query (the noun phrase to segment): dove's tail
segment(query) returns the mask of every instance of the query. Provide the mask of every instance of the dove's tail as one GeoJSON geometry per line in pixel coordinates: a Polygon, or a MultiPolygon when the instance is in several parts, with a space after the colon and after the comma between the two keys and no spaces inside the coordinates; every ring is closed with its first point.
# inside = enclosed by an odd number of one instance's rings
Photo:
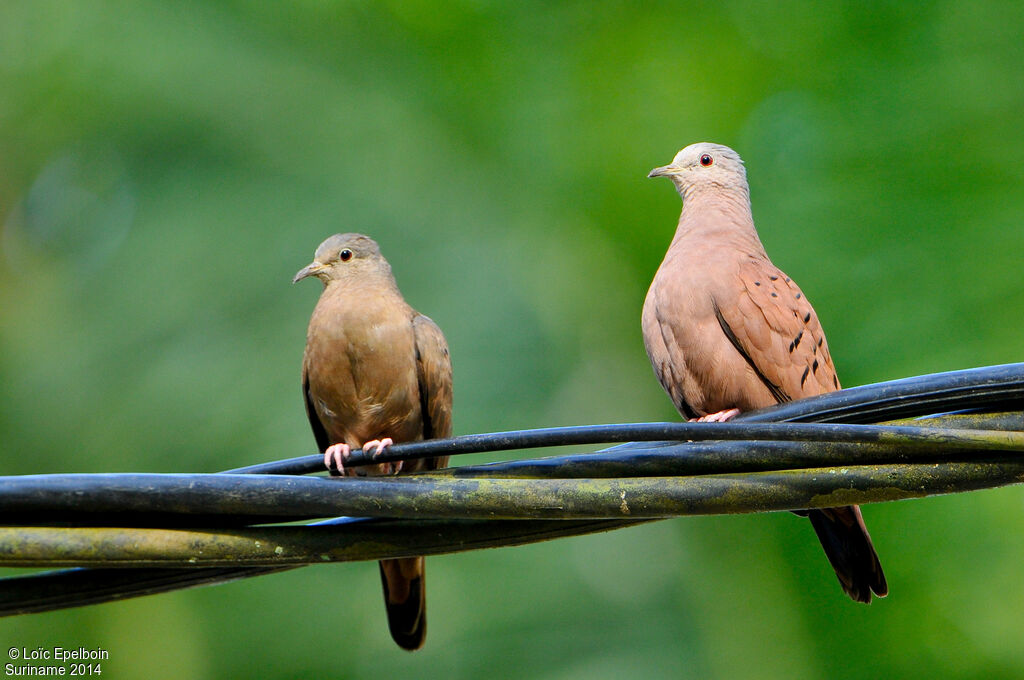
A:
{"type": "Polygon", "coordinates": [[[888,590],[884,574],[859,508],[856,505],[805,511],[844,590],[854,601],[870,603],[872,591],[879,597],[887,596],[888,590]]]}
{"type": "Polygon", "coordinates": [[[389,628],[394,641],[402,648],[411,651],[419,649],[424,643],[426,634],[425,561],[423,557],[415,557],[379,561],[389,628]]]}

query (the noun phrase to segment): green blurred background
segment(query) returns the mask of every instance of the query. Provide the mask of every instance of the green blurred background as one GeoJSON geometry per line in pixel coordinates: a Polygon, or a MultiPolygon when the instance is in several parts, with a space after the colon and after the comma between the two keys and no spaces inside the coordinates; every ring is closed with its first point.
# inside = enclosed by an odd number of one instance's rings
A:
{"type": "MultiPolygon", "coordinates": [[[[734,146],[747,161],[756,221],[769,253],[809,294],[825,326],[844,385],[1024,359],[1019,330],[1024,300],[1024,6],[1010,2],[694,3],[177,2],[7,1],[0,5],[0,457],[3,474],[124,471],[210,471],[315,451],[298,390],[305,327],[320,286],[289,284],[324,236],[358,230],[378,239],[409,302],[441,324],[456,368],[456,433],[554,425],[677,419],[647,363],[638,327],[642,297],[672,235],[680,204],[669,182],[645,177],[691,141],[711,140],[734,146]]],[[[110,651],[104,677],[577,678],[670,677],[1019,677],[1024,674],[1024,516],[1019,488],[865,508],[893,595],[866,608],[844,598],[807,523],[787,514],[677,519],[612,534],[429,559],[430,631],[425,649],[411,656],[388,638],[375,564],[325,565],[233,584],[0,622],[0,643],[102,647],[110,651]]]]}

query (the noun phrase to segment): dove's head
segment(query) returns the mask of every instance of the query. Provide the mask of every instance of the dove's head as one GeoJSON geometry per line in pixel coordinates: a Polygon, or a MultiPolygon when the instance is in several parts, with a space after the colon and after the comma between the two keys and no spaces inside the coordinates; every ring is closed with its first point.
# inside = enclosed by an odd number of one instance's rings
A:
{"type": "Polygon", "coordinates": [[[705,142],[700,142],[688,146],[679,151],[670,164],[652,170],[647,177],[657,177],[666,176],[672,179],[678,191],[684,198],[694,190],[703,187],[711,187],[721,190],[735,189],[747,193],[747,182],[743,161],[737,153],[726,146],[705,142]]]}
{"type": "Polygon", "coordinates": [[[355,233],[334,234],[322,242],[315,252],[313,261],[298,272],[293,279],[294,283],[311,276],[316,276],[326,285],[331,281],[361,278],[378,273],[390,274],[390,267],[381,254],[378,244],[367,236],[355,233]]]}

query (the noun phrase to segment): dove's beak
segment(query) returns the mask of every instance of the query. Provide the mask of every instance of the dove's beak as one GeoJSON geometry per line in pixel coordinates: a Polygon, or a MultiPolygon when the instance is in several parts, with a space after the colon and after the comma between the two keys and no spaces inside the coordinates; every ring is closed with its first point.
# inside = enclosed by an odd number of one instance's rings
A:
{"type": "Polygon", "coordinates": [[[648,178],[667,176],[671,176],[677,174],[678,170],[676,166],[670,164],[665,166],[657,167],[650,171],[648,178]]]}
{"type": "Polygon", "coordinates": [[[296,283],[301,280],[308,277],[317,275],[325,267],[321,263],[314,261],[297,272],[293,279],[293,283],[296,283]]]}

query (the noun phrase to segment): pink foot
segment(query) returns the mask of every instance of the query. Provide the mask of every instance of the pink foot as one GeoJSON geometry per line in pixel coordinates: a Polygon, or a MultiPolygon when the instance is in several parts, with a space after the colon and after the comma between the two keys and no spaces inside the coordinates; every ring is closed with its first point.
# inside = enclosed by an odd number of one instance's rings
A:
{"type": "MultiPolygon", "coordinates": [[[[386,448],[394,443],[391,438],[383,438],[379,440],[371,440],[364,443],[362,448],[364,453],[369,453],[371,450],[376,449],[373,453],[373,457],[376,458],[382,454],[386,448]]],[[[379,466],[383,474],[398,474],[402,468],[402,461],[397,461],[393,463],[384,463],[379,466]]]]}
{"type": "Polygon", "coordinates": [[[351,454],[351,449],[349,445],[343,443],[340,443],[329,446],[324,453],[324,463],[328,470],[339,475],[344,475],[343,461],[348,459],[351,454]]]}
{"type": "Polygon", "coordinates": [[[689,420],[688,422],[725,422],[733,418],[740,413],[740,409],[733,408],[713,413],[707,414],[699,418],[689,420]]]}

